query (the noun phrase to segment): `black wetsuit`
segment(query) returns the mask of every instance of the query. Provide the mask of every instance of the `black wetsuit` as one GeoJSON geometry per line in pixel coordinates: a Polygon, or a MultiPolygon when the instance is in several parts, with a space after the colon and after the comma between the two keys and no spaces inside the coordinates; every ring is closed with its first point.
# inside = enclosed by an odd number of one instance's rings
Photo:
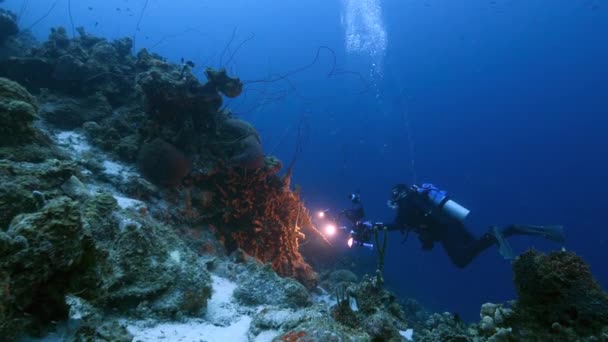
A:
{"type": "MultiPolygon", "coordinates": [[[[430,211],[418,194],[411,194],[399,200],[397,214],[392,224],[388,225],[389,231],[398,230],[408,233],[412,231],[417,234],[424,250],[431,250],[436,242],[441,243],[452,262],[459,267],[464,268],[479,254],[490,247],[497,244],[497,240],[491,229],[479,238],[475,237],[461,222],[444,215],[438,210],[430,211]]],[[[510,226],[503,229],[503,236],[507,237],[517,233],[510,226]]]]}

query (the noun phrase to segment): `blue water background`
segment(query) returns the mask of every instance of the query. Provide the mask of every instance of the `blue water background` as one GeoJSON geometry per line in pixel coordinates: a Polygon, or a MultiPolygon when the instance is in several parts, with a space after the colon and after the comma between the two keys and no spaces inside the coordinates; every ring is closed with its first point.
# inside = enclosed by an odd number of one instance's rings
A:
{"type": "MultiPolygon", "coordinates": [[[[349,205],[345,194],[360,188],[370,219],[390,220],[393,213],[384,205],[392,184],[413,181],[412,162],[418,182],[430,181],[447,190],[473,213],[468,222],[474,234],[482,234],[490,224],[526,223],[566,225],[568,240],[565,247],[585,257],[604,289],[608,287],[607,251],[608,171],[608,4],[594,0],[468,1],[439,0],[435,1],[391,0],[379,2],[388,44],[380,60],[363,53],[349,53],[345,48],[344,12],[347,1],[274,1],[123,0],[95,1],[71,1],[72,22],[92,33],[110,38],[135,37],[136,50],[145,46],[177,63],[182,57],[197,63],[196,73],[202,78],[204,65],[220,66],[220,57],[234,29],[238,28],[234,45],[223,54],[225,63],[238,43],[255,34],[234,56],[227,68],[246,81],[256,81],[310,64],[321,45],[333,49],[338,69],[332,69],[332,55],[323,49],[316,64],[289,77],[296,90],[284,97],[276,93],[290,88],[286,83],[246,83],[247,96],[228,102],[238,115],[253,122],[260,130],[266,151],[275,154],[288,163],[294,153],[298,122],[303,118],[310,127],[308,142],[295,167],[294,182],[300,184],[309,207],[338,209],[349,205]],[[355,74],[335,72],[345,70],[361,74],[365,81],[355,74]]],[[[432,310],[457,312],[466,319],[475,320],[482,302],[503,302],[515,298],[510,265],[492,248],[463,271],[453,266],[438,245],[432,252],[423,252],[413,235],[403,246],[397,232],[391,238],[386,261],[386,285],[404,297],[413,297],[432,310]]],[[[72,33],[67,1],[62,0],[31,31],[42,40],[52,26],[63,25],[72,33]]],[[[23,9],[20,24],[27,28],[54,6],[54,1],[33,0],[23,9]]],[[[517,252],[531,246],[547,252],[562,247],[534,238],[516,238],[512,243],[517,252]]],[[[372,273],[375,256],[372,252],[340,250],[368,260],[360,264],[372,273]]],[[[4,6],[20,12],[24,1],[8,0],[4,6]]]]}

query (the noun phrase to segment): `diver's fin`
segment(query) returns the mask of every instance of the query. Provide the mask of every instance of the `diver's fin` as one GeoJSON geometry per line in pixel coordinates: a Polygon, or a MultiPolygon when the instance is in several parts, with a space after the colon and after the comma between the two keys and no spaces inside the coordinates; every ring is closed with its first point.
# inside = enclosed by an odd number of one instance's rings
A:
{"type": "Polygon", "coordinates": [[[506,239],[504,237],[502,233],[498,227],[493,227],[493,233],[496,239],[498,244],[499,252],[504,258],[509,260],[514,258],[514,253],[510,245],[506,239]]]}
{"type": "Polygon", "coordinates": [[[565,239],[563,230],[563,226],[559,225],[542,226],[528,225],[514,225],[513,227],[514,231],[522,234],[535,235],[541,236],[549,240],[559,243],[565,242],[565,239]]]}

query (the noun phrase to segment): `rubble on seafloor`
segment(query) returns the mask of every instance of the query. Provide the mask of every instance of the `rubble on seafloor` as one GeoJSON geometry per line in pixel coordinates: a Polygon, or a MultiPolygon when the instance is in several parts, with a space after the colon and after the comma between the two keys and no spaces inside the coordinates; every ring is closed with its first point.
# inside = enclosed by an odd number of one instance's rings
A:
{"type": "MultiPolygon", "coordinates": [[[[303,235],[316,233],[298,193],[290,188],[289,176],[280,177],[281,161],[264,154],[261,139],[254,127],[222,108],[223,97],[238,97],[244,85],[221,70],[206,69],[207,82],[198,82],[187,65],[173,64],[145,49],[134,55],[128,37],[111,42],[78,29],[79,36],[70,39],[63,28],[53,28],[46,43],[32,45],[21,42],[9,23],[1,44],[9,45],[13,55],[0,54],[0,254],[0,335],[7,341],[28,335],[52,340],[93,341],[213,340],[250,341],[440,341],[601,340],[607,338],[606,296],[582,260],[569,251],[545,255],[530,251],[514,262],[515,284],[520,299],[508,304],[483,304],[479,323],[470,326],[451,313],[429,314],[413,300],[401,301],[369,277],[359,278],[347,270],[334,270],[318,276],[298,250],[303,235]]],[[[2,20],[13,18],[2,11],[2,20]]]]}

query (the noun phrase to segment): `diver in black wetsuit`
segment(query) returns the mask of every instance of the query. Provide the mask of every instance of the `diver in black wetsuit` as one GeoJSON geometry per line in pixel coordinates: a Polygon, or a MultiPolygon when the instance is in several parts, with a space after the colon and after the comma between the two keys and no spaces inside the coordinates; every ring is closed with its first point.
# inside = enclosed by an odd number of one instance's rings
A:
{"type": "Polygon", "coordinates": [[[392,224],[385,225],[389,231],[399,230],[403,233],[413,232],[417,234],[424,250],[431,250],[436,242],[440,242],[452,262],[460,268],[464,268],[479,254],[493,245],[498,245],[500,253],[507,259],[511,259],[515,256],[505,238],[515,235],[537,235],[560,243],[564,242],[563,227],[557,226],[509,225],[501,229],[495,226],[491,227],[485,234],[478,238],[469,231],[462,222],[470,212],[449,198],[446,192],[438,189],[431,184],[423,184],[422,186],[399,184],[392,188],[391,199],[387,202],[390,207],[398,211],[392,224]]]}

